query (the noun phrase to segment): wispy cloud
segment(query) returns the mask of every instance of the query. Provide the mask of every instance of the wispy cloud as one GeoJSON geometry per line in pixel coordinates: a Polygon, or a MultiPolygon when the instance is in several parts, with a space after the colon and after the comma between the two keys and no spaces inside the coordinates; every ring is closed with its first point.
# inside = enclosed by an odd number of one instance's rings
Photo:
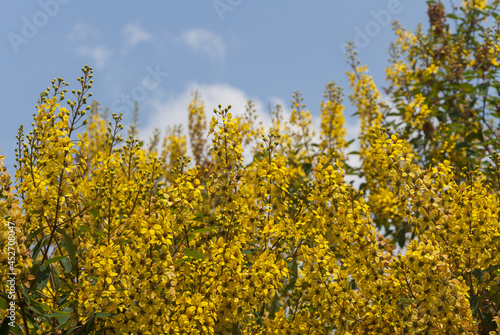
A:
{"type": "Polygon", "coordinates": [[[74,45],[74,50],[79,56],[91,58],[96,67],[103,68],[106,64],[112,53],[110,48],[100,43],[101,35],[100,31],[92,25],[84,23],[76,23],[65,37],[74,45]]]}
{"type": "MultiPolygon", "coordinates": [[[[207,124],[214,114],[212,111],[220,104],[224,108],[231,104],[231,111],[233,115],[243,115],[247,102],[250,98],[243,90],[226,84],[207,84],[201,85],[194,82],[186,87],[186,88],[181,94],[167,98],[161,97],[153,97],[148,104],[153,111],[152,115],[148,119],[148,123],[140,130],[140,137],[147,142],[153,133],[153,129],[157,128],[164,132],[167,126],[171,126],[181,124],[185,134],[187,134],[188,126],[188,107],[192,97],[192,92],[198,90],[204,103],[207,120],[207,124]]],[[[270,116],[267,112],[267,108],[260,99],[252,99],[260,120],[266,125],[270,124],[270,116]]]]}
{"type": "Polygon", "coordinates": [[[83,23],[75,23],[71,30],[67,34],[66,36],[69,41],[77,43],[95,41],[99,39],[101,34],[97,28],[89,24],[83,23]]]}
{"type": "MultiPolygon", "coordinates": [[[[248,99],[250,99],[244,91],[238,88],[225,84],[207,84],[201,85],[193,82],[179,95],[166,98],[157,98],[153,97],[150,101],[153,113],[149,119],[149,124],[142,130],[145,135],[152,134],[153,129],[156,128],[163,130],[170,125],[182,124],[186,131],[188,123],[188,113],[187,109],[192,98],[192,94],[195,90],[199,91],[204,102],[205,110],[208,121],[213,115],[212,111],[220,104],[224,107],[228,105],[232,106],[231,111],[235,114],[243,114],[248,99]]],[[[258,111],[264,111],[263,105],[258,99],[255,103],[258,111]]]]}
{"type": "Polygon", "coordinates": [[[134,46],[139,43],[141,42],[148,41],[153,39],[153,36],[149,33],[141,28],[137,23],[131,23],[124,27],[123,32],[124,37],[125,35],[125,42],[127,46],[134,46]]]}
{"type": "Polygon", "coordinates": [[[180,39],[181,41],[190,47],[193,51],[207,55],[211,60],[216,61],[222,61],[225,57],[226,47],[222,38],[218,35],[210,31],[201,29],[193,29],[185,32],[181,34],[180,39]]]}
{"type": "Polygon", "coordinates": [[[98,68],[103,68],[105,65],[111,54],[111,52],[108,47],[102,46],[96,46],[94,47],[80,47],[76,50],[78,55],[84,56],[91,57],[98,68]]]}

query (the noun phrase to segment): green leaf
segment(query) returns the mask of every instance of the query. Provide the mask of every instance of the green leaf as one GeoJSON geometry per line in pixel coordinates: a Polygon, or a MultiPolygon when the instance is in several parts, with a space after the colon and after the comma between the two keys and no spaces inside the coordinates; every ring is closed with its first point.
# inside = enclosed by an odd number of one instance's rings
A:
{"type": "Polygon", "coordinates": [[[215,226],[213,227],[209,227],[196,230],[190,233],[193,234],[197,234],[209,232],[213,230],[219,229],[221,227],[219,226],[215,226]]]}
{"type": "Polygon", "coordinates": [[[86,207],[89,207],[99,203],[105,200],[107,198],[100,198],[102,199],[98,199],[89,203],[85,203],[84,201],[83,205],[86,207]]]}
{"type": "Polygon", "coordinates": [[[352,290],[356,290],[357,288],[356,281],[353,279],[352,278],[349,282],[348,288],[352,290]]]}
{"type": "Polygon", "coordinates": [[[63,331],[62,335],[71,335],[69,334],[73,335],[77,333],[73,332],[75,330],[76,330],[81,327],[81,323],[78,323],[78,324],[70,328],[63,331]]]}
{"type": "Polygon", "coordinates": [[[70,301],[66,301],[64,304],[60,305],[61,306],[59,307],[64,309],[64,307],[68,306],[73,303],[78,301],[76,300],[69,300],[70,301]]]}
{"type": "Polygon", "coordinates": [[[206,256],[194,250],[188,249],[183,249],[183,253],[187,256],[197,259],[204,259],[205,257],[206,256]]]}
{"type": "Polygon", "coordinates": [[[47,265],[51,264],[64,258],[69,257],[66,255],[62,256],[60,256],[54,257],[46,261],[44,264],[47,265]]]}
{"type": "Polygon", "coordinates": [[[63,233],[64,237],[65,247],[68,253],[68,255],[71,261],[72,268],[75,269],[76,269],[76,249],[72,238],[65,232],[63,233]]]}
{"type": "Polygon", "coordinates": [[[303,171],[307,174],[311,171],[312,167],[312,164],[310,163],[303,163],[302,166],[303,171]]]}
{"type": "Polygon", "coordinates": [[[481,281],[483,276],[483,272],[479,269],[474,269],[472,272],[472,273],[477,280],[480,281],[481,281]]]}
{"type": "Polygon", "coordinates": [[[79,228],[82,233],[91,232],[92,230],[92,229],[89,225],[85,224],[81,224],[80,223],[79,228]]]}
{"type": "Polygon", "coordinates": [[[500,265],[495,265],[491,266],[485,270],[484,269],[483,274],[485,273],[489,273],[496,270],[500,268],[500,265]]]}
{"type": "Polygon", "coordinates": [[[43,315],[46,317],[62,317],[69,316],[72,314],[68,311],[59,311],[55,312],[43,315]]]}
{"type": "Polygon", "coordinates": [[[100,230],[99,229],[95,229],[94,231],[93,229],[93,233],[97,235],[102,237],[106,237],[106,234],[104,233],[100,230]]]}
{"type": "Polygon", "coordinates": [[[50,265],[41,265],[38,271],[37,278],[37,289],[41,291],[45,288],[48,282],[50,275],[50,265]]]}
{"type": "Polygon", "coordinates": [[[70,273],[72,268],[70,259],[67,257],[66,257],[60,260],[61,267],[62,266],[65,273],[70,273]]]}
{"type": "Polygon", "coordinates": [[[15,334],[18,335],[24,335],[24,334],[22,330],[17,323],[16,323],[14,327],[10,327],[9,330],[10,332],[15,334]]]}
{"type": "Polygon", "coordinates": [[[98,210],[94,208],[92,209],[89,210],[89,211],[91,215],[95,218],[99,218],[100,216],[100,214],[98,210]]]}
{"type": "Polygon", "coordinates": [[[460,142],[456,144],[455,149],[460,150],[460,149],[469,147],[469,143],[465,142],[460,142]]]}
{"type": "Polygon", "coordinates": [[[477,86],[479,90],[478,89],[478,94],[481,96],[486,96],[488,93],[489,85],[486,81],[486,83],[482,83],[477,86]]]}
{"type": "Polygon", "coordinates": [[[476,139],[480,140],[478,141],[484,141],[482,133],[478,132],[470,132],[466,137],[466,142],[471,142],[476,139]]]}
{"type": "Polygon", "coordinates": [[[199,213],[193,215],[196,215],[194,216],[196,217],[191,220],[199,222],[204,223],[204,218],[205,216],[203,214],[199,213]]]}
{"type": "Polygon", "coordinates": [[[47,240],[47,236],[38,241],[38,242],[33,250],[32,257],[34,259],[36,259],[40,251],[42,246],[43,246],[43,243],[47,240]]]}
{"type": "Polygon", "coordinates": [[[468,83],[462,83],[458,85],[460,86],[459,87],[463,92],[468,93],[473,93],[475,90],[474,86],[468,83]]]}
{"type": "Polygon", "coordinates": [[[472,307],[472,313],[474,317],[476,316],[478,311],[479,305],[479,300],[477,296],[478,295],[474,295],[469,298],[471,309],[472,307]]]}
{"type": "Polygon", "coordinates": [[[174,264],[179,264],[179,265],[184,263],[184,261],[185,263],[187,259],[186,258],[183,258],[179,259],[175,261],[174,260],[174,264]]]}
{"type": "Polygon", "coordinates": [[[244,249],[246,250],[242,250],[241,253],[244,255],[251,254],[259,250],[257,249],[244,249]]]}
{"type": "Polygon", "coordinates": [[[28,237],[25,242],[25,243],[27,246],[29,242],[42,231],[47,227],[42,227],[36,230],[28,236],[28,237]]]}
{"type": "Polygon", "coordinates": [[[234,322],[231,330],[231,334],[234,335],[242,335],[242,334],[241,330],[239,326],[239,322],[234,322]]]}
{"type": "Polygon", "coordinates": [[[7,310],[8,308],[8,303],[6,299],[2,297],[0,297],[0,308],[4,310],[7,310]]]}
{"type": "Polygon", "coordinates": [[[38,314],[43,314],[50,311],[50,308],[47,306],[35,300],[33,300],[32,299],[31,304],[35,307],[40,311],[44,311],[41,313],[38,314]]]}
{"type": "Polygon", "coordinates": [[[104,312],[99,312],[95,314],[95,317],[98,318],[103,318],[110,317],[116,315],[116,314],[104,312]]]}
{"type": "Polygon", "coordinates": [[[301,142],[300,144],[299,144],[295,146],[296,150],[294,154],[295,155],[297,155],[300,151],[303,145],[301,142]]]}
{"type": "Polygon", "coordinates": [[[30,305],[30,298],[29,293],[27,289],[24,284],[22,284],[18,286],[18,287],[27,305],[30,305]]]}
{"type": "Polygon", "coordinates": [[[475,105],[478,99],[478,97],[473,97],[473,98],[469,104],[469,108],[473,108],[475,105]]]}
{"type": "MultiPolygon", "coordinates": [[[[67,329],[72,323],[73,325],[72,319],[71,321],[71,316],[67,316],[65,317],[61,317],[57,318],[59,323],[59,326],[55,329],[67,329]]],[[[70,312],[71,314],[71,310],[69,310],[70,312]]],[[[65,310],[67,310],[66,308],[65,310]]]]}
{"type": "Polygon", "coordinates": [[[42,309],[38,307],[32,306],[28,306],[28,309],[39,315],[44,315],[46,311],[45,311],[42,309]]]}
{"type": "Polygon", "coordinates": [[[50,280],[51,285],[54,291],[58,292],[61,283],[59,279],[59,272],[57,268],[57,267],[52,266],[50,267],[51,271],[51,274],[52,280],[50,280]]]}
{"type": "Polygon", "coordinates": [[[9,326],[8,324],[11,320],[7,317],[5,317],[0,327],[0,335],[8,335],[9,333],[9,326]]]}
{"type": "Polygon", "coordinates": [[[65,323],[69,320],[71,316],[71,312],[69,311],[65,312],[60,312],[63,313],[67,313],[67,315],[62,316],[58,316],[57,319],[60,325],[64,324],[65,323]]]}
{"type": "Polygon", "coordinates": [[[81,335],[93,333],[92,332],[95,326],[95,317],[91,317],[81,329],[77,334],[83,334],[81,335]]]}
{"type": "Polygon", "coordinates": [[[274,319],[274,317],[275,313],[279,310],[280,306],[279,301],[279,296],[277,292],[276,292],[271,303],[269,314],[270,319],[274,319]]]}
{"type": "Polygon", "coordinates": [[[398,234],[398,243],[401,248],[405,248],[404,247],[406,243],[406,231],[403,229],[401,229],[398,234]]]}
{"type": "Polygon", "coordinates": [[[416,302],[416,300],[414,299],[402,298],[398,301],[397,305],[403,305],[401,304],[408,305],[412,303],[416,302]]]}

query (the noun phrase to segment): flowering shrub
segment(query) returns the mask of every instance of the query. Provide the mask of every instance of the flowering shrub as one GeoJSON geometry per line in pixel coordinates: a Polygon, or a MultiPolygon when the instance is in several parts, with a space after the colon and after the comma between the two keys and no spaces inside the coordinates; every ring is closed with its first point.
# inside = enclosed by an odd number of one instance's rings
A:
{"type": "Polygon", "coordinates": [[[276,106],[268,130],[258,124],[252,102],[240,117],[219,105],[208,125],[203,102],[197,93],[190,104],[188,138],[178,126],[169,129],[159,149],[157,133],[148,148],[136,138],[135,124],[126,140],[121,137],[121,115],[114,114],[108,122],[99,111],[98,104],[87,105],[92,83],[92,69],[84,66],[78,89],[63,107],[68,84],[60,77],[41,95],[30,133],[19,130],[15,180],[11,177],[0,159],[1,250],[7,250],[10,229],[15,231],[15,264],[2,252],[1,262],[3,283],[15,272],[15,294],[11,297],[8,284],[0,290],[2,334],[210,334],[495,334],[500,322],[500,157],[498,60],[500,33],[496,7],[483,1],[465,1],[459,12],[447,15],[441,3],[429,2],[430,31],[425,36],[419,27],[415,35],[396,24],[397,40],[391,49],[392,63],[387,70],[389,103],[381,101],[381,95],[365,67],[360,65],[352,48],[347,51],[353,72],[348,73],[353,92],[350,98],[361,120],[360,148],[361,168],[349,167],[341,88],[328,83],[321,107],[321,129],[315,132],[299,91],[293,94],[290,119],[276,106]],[[345,181],[346,173],[359,175],[367,181],[357,189],[345,181]],[[243,164],[244,151],[254,155],[251,164],[243,164]],[[195,161],[186,158],[188,139],[195,161]],[[13,299],[16,306],[12,314],[8,309],[13,299]],[[488,27],[485,18],[497,19],[488,27]]]}

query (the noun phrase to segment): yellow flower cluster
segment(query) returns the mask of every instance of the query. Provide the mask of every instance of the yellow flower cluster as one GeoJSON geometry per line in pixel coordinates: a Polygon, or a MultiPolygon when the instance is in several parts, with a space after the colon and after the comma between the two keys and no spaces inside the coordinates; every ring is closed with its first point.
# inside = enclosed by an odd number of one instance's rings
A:
{"type": "MultiPolygon", "coordinates": [[[[194,159],[196,165],[206,165],[206,157],[203,157],[206,141],[206,120],[203,101],[200,101],[200,96],[198,92],[195,92],[193,99],[190,104],[188,108],[189,116],[189,135],[191,142],[191,146],[194,159]]],[[[169,149],[167,152],[171,152],[169,149]]]]}
{"type": "Polygon", "coordinates": [[[468,9],[483,10],[485,9],[488,3],[488,1],[486,0],[462,0],[462,6],[468,9]]]}
{"type": "MultiPolygon", "coordinates": [[[[442,7],[431,3],[429,13],[433,27],[428,35],[407,33],[398,27],[399,40],[393,49],[393,64],[387,71],[393,108],[385,103],[366,67],[359,64],[351,47],[348,51],[353,71],[348,74],[353,92],[350,98],[361,121],[360,148],[361,169],[348,167],[341,88],[328,83],[321,108],[321,127],[317,138],[300,92],[293,94],[291,116],[276,105],[268,131],[258,121],[251,100],[242,116],[219,105],[207,127],[203,101],[196,92],[188,108],[189,118],[188,137],[179,126],[168,129],[159,153],[156,148],[159,132],[148,149],[135,136],[134,124],[127,140],[121,138],[121,115],[112,114],[110,120],[100,113],[98,103],[87,106],[93,71],[84,66],[79,90],[73,90],[74,100],[65,101],[67,83],[59,78],[42,94],[31,130],[26,136],[20,128],[15,181],[11,179],[0,155],[0,246],[7,249],[14,223],[16,260],[11,267],[16,273],[16,327],[9,329],[16,334],[426,334],[498,334],[500,323],[500,166],[499,143],[493,136],[493,121],[483,121],[498,101],[493,79],[496,71],[487,51],[498,45],[496,31],[483,43],[489,48],[473,54],[459,51],[467,36],[444,42],[450,35],[444,25],[442,7]],[[346,173],[357,173],[367,181],[358,190],[344,180],[346,173]],[[244,150],[251,145],[252,161],[244,165],[244,150]],[[187,151],[188,139],[191,147],[192,164],[187,151]],[[477,112],[480,99],[485,112],[477,112]],[[478,64],[468,65],[472,56],[478,64]]],[[[8,284],[0,289],[0,317],[6,321],[10,300],[8,284]]],[[[3,269],[11,266],[7,252],[0,254],[3,269]]],[[[2,272],[1,278],[5,284],[8,275],[2,272]]]]}
{"type": "Polygon", "coordinates": [[[405,108],[406,115],[405,116],[405,122],[409,124],[413,127],[420,129],[422,128],[424,123],[428,118],[430,113],[430,109],[428,107],[425,103],[425,99],[422,94],[418,94],[415,98],[413,102],[409,103],[405,108]]]}
{"type": "Polygon", "coordinates": [[[344,162],[346,158],[344,152],[347,146],[345,139],[346,133],[344,126],[345,120],[343,115],[344,107],[342,104],[343,96],[342,89],[333,83],[329,83],[326,88],[326,91],[324,97],[328,99],[327,101],[322,101],[320,105],[321,109],[321,134],[322,140],[319,148],[329,156],[344,162]]]}
{"type": "MultiPolygon", "coordinates": [[[[352,67],[354,71],[348,74],[353,92],[350,98],[357,109],[361,122],[360,147],[360,157],[362,160],[362,166],[363,176],[366,181],[366,187],[369,191],[369,203],[373,211],[379,215],[381,221],[393,220],[395,225],[399,222],[401,216],[395,201],[396,197],[386,185],[386,181],[380,173],[380,167],[378,163],[370,153],[370,148],[372,148],[377,137],[375,135],[382,136],[376,131],[382,124],[384,117],[383,111],[387,109],[387,105],[380,101],[381,95],[376,86],[372,77],[366,74],[367,68],[356,66],[354,56],[351,52],[352,67]]],[[[411,146],[406,142],[406,147],[411,151],[411,146]]]]}
{"type": "MultiPolygon", "coordinates": [[[[264,133],[262,122],[258,120],[258,117],[256,109],[254,109],[255,106],[252,100],[248,100],[246,105],[245,112],[243,116],[236,116],[235,119],[237,120],[238,128],[240,131],[242,138],[242,145],[244,148],[249,146],[250,144],[254,144],[255,140],[263,135],[264,133]]],[[[255,147],[251,149],[254,156],[257,152],[255,147]]]]}
{"type": "MultiPolygon", "coordinates": [[[[178,126],[168,127],[162,144],[162,148],[161,157],[164,163],[164,172],[168,181],[175,177],[175,171],[179,168],[182,163],[182,159],[187,155],[187,150],[186,137],[182,133],[182,129],[180,125],[178,126]]],[[[203,158],[199,157],[197,158],[200,160],[203,158]]]]}
{"type": "MultiPolygon", "coordinates": [[[[472,264],[462,257],[465,251],[436,243],[434,221],[420,218],[411,224],[422,233],[420,242],[412,241],[405,256],[393,257],[393,247],[373,228],[369,207],[362,196],[344,182],[342,163],[333,161],[331,153],[320,154],[313,170],[313,178],[294,194],[290,194],[290,170],[285,156],[272,153],[281,140],[279,135],[270,135],[264,142],[261,156],[245,169],[241,163],[241,136],[229,109],[219,109],[211,123],[211,163],[203,181],[199,168],[187,169],[185,161],[181,160],[173,178],[165,185],[162,161],[152,153],[147,156],[136,140],[127,140],[121,149],[111,147],[117,140],[113,127],[96,137],[107,139],[109,150],[84,154],[89,147],[88,134],[84,133],[77,145],[70,145],[75,155],[66,167],[62,148],[68,145],[67,118],[53,125],[62,131],[57,141],[49,134],[44,148],[49,152],[58,148],[62,165],[47,172],[64,171],[54,189],[64,185],[63,199],[50,197],[36,186],[42,172],[38,170],[32,180],[30,170],[19,170],[25,211],[35,214],[44,235],[50,238],[54,229],[49,225],[46,232],[43,224],[58,216],[54,250],[47,249],[47,256],[34,255],[35,265],[62,257],[69,258],[67,262],[50,262],[48,267],[61,282],[44,287],[35,299],[54,315],[67,315],[68,326],[85,327],[92,323],[96,332],[205,334],[225,333],[290,334],[335,332],[344,333],[364,332],[376,333],[421,332],[457,334],[474,330],[475,325],[468,307],[468,281],[452,275],[468,269],[483,269],[499,258],[490,246],[495,234],[484,240],[472,264]],[[43,206],[44,199],[54,202],[55,208],[43,206]],[[62,287],[73,288],[68,293],[62,287]],[[72,184],[72,178],[81,182],[72,184]]],[[[450,207],[448,216],[438,214],[440,198],[414,209],[416,199],[427,198],[440,190],[456,198],[450,187],[452,171],[441,165],[426,178],[412,162],[413,156],[395,135],[385,141],[383,130],[370,136],[370,155],[395,183],[400,207],[425,213],[442,221],[449,217],[447,240],[466,236],[450,225],[464,221],[450,219],[461,210],[487,222],[482,228],[498,234],[496,197],[479,202],[475,200],[485,196],[480,180],[474,183],[468,203],[477,208],[450,207]],[[444,185],[427,186],[431,177],[444,185]],[[406,183],[396,184],[405,177],[406,183]],[[415,178],[425,178],[421,184],[415,178]]],[[[37,136],[51,123],[57,102],[53,99],[39,108],[37,136]]],[[[473,283],[478,291],[491,284],[491,274],[473,283]]],[[[31,231],[40,227],[26,224],[21,229],[31,231]]],[[[52,326],[43,324],[39,328],[50,332],[52,326]]],[[[27,327],[37,327],[30,320],[27,327]]]]}

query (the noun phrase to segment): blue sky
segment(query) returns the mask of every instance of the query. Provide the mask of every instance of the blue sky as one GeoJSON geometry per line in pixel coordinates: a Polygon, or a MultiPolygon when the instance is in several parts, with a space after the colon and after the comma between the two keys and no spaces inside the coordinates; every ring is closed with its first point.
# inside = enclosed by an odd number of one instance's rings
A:
{"type": "MultiPolygon", "coordinates": [[[[326,83],[333,81],[345,88],[345,104],[349,105],[347,95],[350,91],[345,73],[349,68],[342,50],[345,41],[354,40],[362,63],[366,63],[379,86],[384,85],[389,43],[395,38],[389,21],[397,20],[413,31],[418,22],[427,23],[425,1],[401,0],[370,1],[366,0],[338,1],[314,0],[307,1],[289,0],[263,1],[239,0],[176,1],[107,1],[45,0],[35,1],[1,0],[0,5],[0,153],[6,156],[6,165],[12,173],[17,128],[23,123],[28,133],[39,94],[48,86],[53,78],[62,77],[75,89],[81,67],[88,64],[94,68],[93,96],[112,112],[124,112],[124,124],[129,122],[133,111],[128,100],[138,99],[140,107],[140,130],[146,139],[155,127],[165,130],[166,125],[187,122],[187,109],[192,89],[199,89],[209,112],[218,104],[232,105],[236,113],[243,110],[246,99],[253,99],[260,114],[265,120],[269,105],[282,104],[288,109],[293,91],[300,90],[304,96],[304,101],[318,124],[320,103],[326,83]]],[[[356,135],[356,120],[349,116],[354,110],[347,106],[349,139],[356,135]]]]}

